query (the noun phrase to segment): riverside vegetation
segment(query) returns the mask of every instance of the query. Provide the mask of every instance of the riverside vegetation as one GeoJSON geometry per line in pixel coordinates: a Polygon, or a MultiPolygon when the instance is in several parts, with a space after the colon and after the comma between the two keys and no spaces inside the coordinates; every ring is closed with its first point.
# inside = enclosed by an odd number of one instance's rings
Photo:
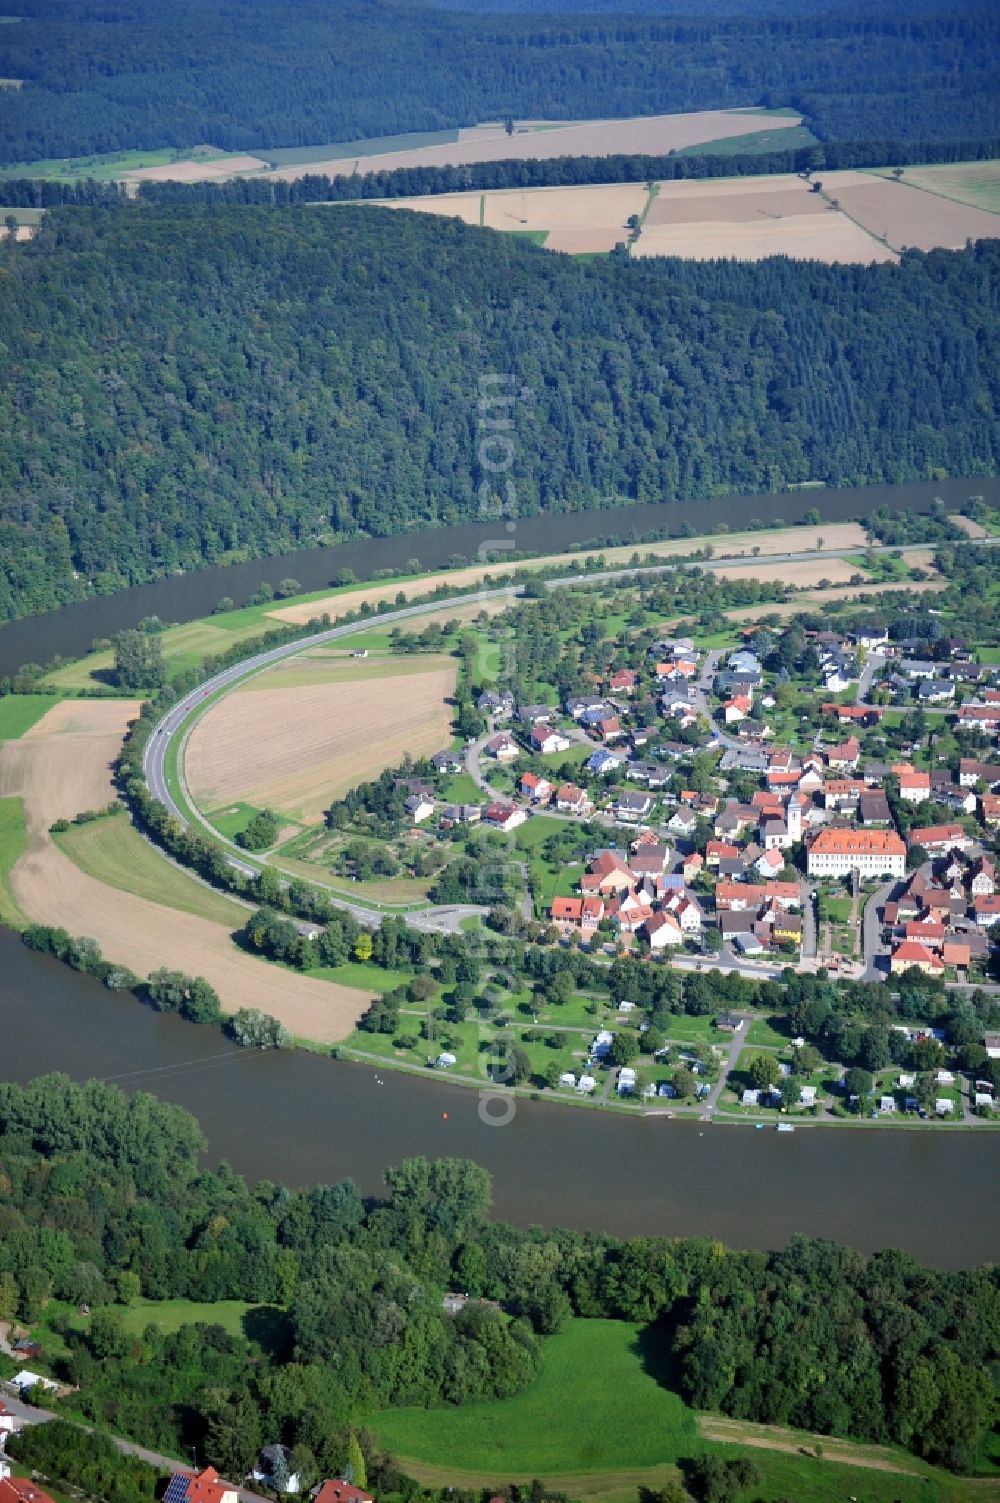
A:
{"type": "Polygon", "coordinates": [[[838,484],[991,472],[997,462],[995,379],[986,353],[998,340],[994,287],[1000,250],[992,240],[958,253],[907,254],[899,266],[846,267],[804,263],[578,263],[455,221],[343,205],[334,216],[299,208],[130,206],[49,210],[33,241],[1,245],[0,313],[9,349],[0,384],[0,619],[9,619],[189,568],[362,534],[381,534],[469,519],[481,476],[475,464],[477,382],[484,371],[520,372],[532,394],[519,410],[518,505],[526,513],[639,501],[779,490],[809,480],[838,484]],[[528,326],[511,314],[520,305],[533,309],[528,326]]]}
{"type": "MultiPolygon", "coordinates": [[[[1000,1353],[1000,1290],[996,1268],[937,1273],[892,1250],[866,1258],[826,1242],[795,1241],[782,1253],[736,1253],[712,1242],[516,1229],[489,1219],[490,1176],[469,1161],[413,1159],[385,1172],[386,1196],[366,1203],[350,1182],[295,1191],[267,1182],[250,1187],[226,1168],[199,1169],[204,1142],[194,1118],[143,1093],[128,1097],[114,1087],[50,1076],[24,1086],[0,1085],[0,1314],[44,1326],[51,1370],[80,1386],[61,1401],[61,1410],[176,1455],[191,1447],[229,1474],[243,1475],[263,1442],[281,1438],[308,1479],[343,1471],[360,1434],[371,1480],[381,1492],[404,1486],[365,1423],[387,1408],[465,1404],[521,1394],[536,1377],[550,1341],[571,1323],[632,1322],[651,1371],[685,1404],[739,1417],[897,1445],[957,1472],[975,1470],[993,1413],[989,1365],[1000,1353]],[[133,1310],[141,1299],[191,1302],[194,1321],[169,1333],[133,1310]],[[212,1305],[241,1300],[246,1308],[238,1336],[212,1321],[212,1305]],[[442,1295],[454,1287],[474,1297],[457,1316],[446,1314],[442,1295]]],[[[700,1450],[690,1422],[680,1427],[690,1457],[700,1450]]]]}

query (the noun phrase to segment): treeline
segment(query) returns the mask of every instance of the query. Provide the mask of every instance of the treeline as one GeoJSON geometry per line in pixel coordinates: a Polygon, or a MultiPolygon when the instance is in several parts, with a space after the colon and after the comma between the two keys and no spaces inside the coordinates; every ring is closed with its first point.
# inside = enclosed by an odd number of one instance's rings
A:
{"type": "Polygon", "coordinates": [[[318,11],[304,0],[255,0],[239,5],[190,0],[138,11],[122,0],[76,5],[70,0],[20,6],[20,24],[6,28],[0,60],[5,75],[25,82],[0,97],[0,131],[6,163],[207,142],[234,151],[339,142],[363,151],[363,139],[416,131],[444,140],[459,127],[495,119],[587,119],[758,105],[798,107],[822,139],[996,139],[1000,134],[1000,104],[996,87],[997,19],[986,6],[924,8],[920,14],[885,6],[803,16],[701,14],[697,17],[593,16],[584,8],[553,15],[463,14],[408,3],[356,8],[342,1],[318,11]]]}
{"type": "MultiPolygon", "coordinates": [[[[136,196],[144,202],[267,205],[385,199],[457,192],[612,183],[688,180],[885,167],[915,164],[986,160],[1000,156],[1000,137],[990,140],[908,142],[894,139],[850,142],[826,142],[811,146],[754,153],[712,154],[710,148],[687,155],[672,151],[662,154],[621,154],[493,161],[457,166],[413,167],[388,170],[356,170],[349,175],[306,174],[293,180],[242,177],[223,182],[186,183],[173,180],[141,183],[136,196]]],[[[11,202],[35,202],[30,197],[11,202]]]]}
{"type": "MultiPolygon", "coordinates": [[[[23,942],[33,950],[50,955],[75,969],[100,981],[111,990],[131,992],[158,1011],[178,1014],[187,1021],[202,1024],[219,1024],[224,1021],[218,993],[205,978],[165,967],[157,968],[144,982],[127,968],[104,958],[95,939],[88,937],[75,937],[63,928],[34,923],[27,926],[22,933],[23,942]]],[[[268,1014],[252,1008],[240,1008],[223,1022],[227,1035],[242,1047],[257,1049],[288,1048],[293,1041],[289,1030],[268,1014]]]]}
{"type": "Polygon", "coordinates": [[[242,1475],[265,1439],[291,1446],[307,1480],[343,1472],[353,1434],[376,1407],[510,1396],[534,1377],[542,1339],[573,1315],[643,1322],[648,1342],[672,1354],[683,1396],[694,1405],[757,1420],[906,1447],[955,1470],[971,1470],[993,1412],[988,1366],[1000,1353],[1000,1274],[992,1267],[958,1273],[926,1269],[899,1251],[863,1256],[828,1243],[797,1239],[783,1252],[731,1252],[708,1240],[635,1239],[535,1228],[525,1232],[490,1220],[491,1177],[472,1162],[413,1159],[385,1172],[386,1195],[366,1202],[351,1182],[294,1190],[268,1182],[250,1188],[227,1168],[199,1169],[201,1135],[192,1117],[143,1095],[51,1076],[26,1086],[0,1085],[0,1166],[5,1176],[5,1236],[0,1246],[0,1290],[24,1320],[36,1320],[49,1297],[90,1305],[89,1323],[48,1314],[69,1349],[59,1373],[82,1386],[63,1405],[97,1425],[110,1424],[141,1442],[176,1455],[192,1444],[225,1473],[242,1475]],[[208,1323],[165,1336],[153,1323],[139,1336],[127,1334],[114,1308],[139,1298],[242,1301],[271,1308],[247,1311],[240,1336],[208,1323]],[[445,1314],[441,1299],[448,1288],[467,1291],[473,1299],[456,1317],[445,1314]]]}
{"type": "Polygon", "coordinates": [[[104,207],[127,203],[127,191],[122,184],[86,179],[64,181],[41,179],[26,176],[22,178],[10,177],[0,178],[0,207],[26,207],[49,208],[68,204],[86,207],[104,207]]]}
{"type": "Polygon", "coordinates": [[[989,241],[959,253],[908,254],[900,266],[830,266],[812,262],[582,264],[449,220],[344,206],[330,216],[309,210],[184,207],[50,210],[32,242],[4,247],[0,302],[7,354],[0,376],[0,620],[241,554],[260,555],[356,534],[376,535],[468,519],[480,504],[476,394],[483,371],[514,372],[534,396],[518,409],[515,495],[520,514],[622,502],[774,491],[807,479],[844,484],[992,471],[1000,455],[992,348],[997,342],[996,280],[1000,248],[989,241]]]}

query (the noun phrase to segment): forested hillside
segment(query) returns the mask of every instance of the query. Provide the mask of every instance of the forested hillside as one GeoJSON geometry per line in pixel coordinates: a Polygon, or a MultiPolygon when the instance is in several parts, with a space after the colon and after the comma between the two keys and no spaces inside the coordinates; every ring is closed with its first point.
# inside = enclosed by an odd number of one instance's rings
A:
{"type": "Polygon", "coordinates": [[[358,207],[268,209],[110,208],[51,210],[35,240],[0,251],[0,620],[243,552],[257,556],[357,531],[378,534],[476,517],[479,508],[478,405],[481,378],[511,372],[526,397],[517,404],[511,479],[520,512],[771,490],[808,478],[839,483],[992,472],[998,458],[997,282],[1000,242],[983,242],[962,253],[909,254],[899,267],[839,267],[791,262],[584,264],[454,221],[358,207]]]}
{"type": "Polygon", "coordinates": [[[234,149],[306,145],[416,131],[435,131],[507,116],[578,119],[766,104],[800,108],[819,137],[841,141],[995,139],[1000,133],[1000,20],[982,4],[914,10],[896,3],[822,6],[811,15],[787,16],[787,4],[766,7],[744,0],[722,8],[687,7],[699,20],[652,15],[593,17],[585,4],[554,16],[480,14],[403,4],[361,5],[341,0],[320,8],[301,0],[191,0],[137,7],[128,0],[19,0],[20,22],[0,28],[0,75],[26,81],[23,89],[0,89],[0,137],[4,162],[203,142],[234,149]]]}
{"type": "Polygon", "coordinates": [[[59,1373],[81,1387],[62,1406],[173,1455],[196,1452],[228,1472],[244,1472],[264,1439],[295,1447],[311,1481],[342,1470],[349,1427],[383,1405],[459,1403],[517,1393],[536,1373],[540,1343],[574,1316],[657,1323],[656,1339],[674,1350],[678,1386],[689,1403],[749,1418],[901,1445],[956,1470],[971,1470],[993,1413],[989,1365],[1000,1353],[1000,1293],[997,1269],[947,1273],[925,1269],[898,1251],[865,1257],[829,1243],[798,1240],[782,1253],[732,1252],[709,1240],[631,1239],[535,1228],[527,1232],[488,1220],[492,1187],[487,1172],[470,1161],[413,1159],[385,1173],[385,1198],[366,1203],[351,1182],[294,1191],[267,1181],[250,1188],[229,1170],[199,1171],[196,1156],[202,1142],[196,1122],[180,1109],[94,1081],[82,1087],[54,1075],[25,1087],[0,1084],[0,1309],[33,1323],[43,1316],[65,1343],[59,1373]],[[166,1336],[153,1325],[129,1335],[121,1319],[139,1297],[201,1301],[235,1300],[272,1307],[250,1312],[242,1335],[229,1335],[202,1309],[203,1327],[166,1336]],[[443,1292],[456,1288],[484,1298],[451,1319],[442,1309],[443,1292]],[[94,1312],[82,1322],[76,1312],[82,1302],[94,1312]]]}

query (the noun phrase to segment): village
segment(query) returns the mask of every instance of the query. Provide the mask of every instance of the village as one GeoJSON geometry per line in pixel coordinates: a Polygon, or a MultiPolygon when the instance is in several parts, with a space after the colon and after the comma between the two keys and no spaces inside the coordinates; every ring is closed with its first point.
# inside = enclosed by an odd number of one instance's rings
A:
{"type": "MultiPolygon", "coordinates": [[[[588,691],[545,696],[542,673],[521,673],[537,698],[498,682],[475,689],[481,732],[437,754],[401,782],[412,839],[441,842],[494,832],[480,852],[506,849],[525,886],[499,894],[488,923],[615,967],[627,962],[660,974],[788,987],[788,977],[847,985],[884,1034],[878,1046],[828,1047],[820,1031],[740,1009],[716,982],[711,1016],[678,1018],[631,984],[585,1015],[525,1002],[533,1027],[507,1034],[532,1057],[531,1078],[577,1099],[721,1119],[773,1112],[781,1119],[854,1117],[971,1123],[993,1119],[1000,1047],[989,994],[996,990],[1000,911],[995,846],[1000,810],[1000,671],[957,637],[934,633],[932,612],[915,638],[890,619],[865,623],[856,613],[841,630],[765,614],[727,631],[622,632],[602,648],[607,667],[588,691]],[[968,1031],[943,1017],[948,994],[955,1009],[986,999],[968,1031]],[[542,1044],[550,1025],[567,1045],[545,1059],[542,1044]],[[448,794],[474,788],[481,797],[457,802],[448,794]]],[[[459,1025],[430,1062],[460,1077],[472,1061],[459,1025]]],[[[414,1061],[397,1037],[385,1057],[414,1061]]]]}
{"type": "MultiPolygon", "coordinates": [[[[883,979],[911,968],[957,981],[989,981],[1000,905],[992,846],[1000,818],[1000,751],[945,757],[940,734],[927,736],[926,685],[947,685],[950,705],[936,714],[941,733],[995,744],[1000,725],[1000,673],[974,663],[960,641],[942,638],[935,661],[913,660],[884,633],[815,633],[805,646],[814,661],[814,711],[789,724],[789,676],[766,666],[782,646],[772,630],[750,627],[734,651],[701,650],[690,637],[657,641],[638,665],[612,672],[597,694],[571,696],[562,704],[518,704],[510,691],[485,689],[476,698],[488,732],[461,750],[444,751],[429,760],[438,773],[469,769],[488,803],[439,804],[433,786],[416,780],[405,807],[415,826],[436,818],[445,826],[478,821],[504,833],[556,827],[556,821],[585,824],[603,837],[579,868],[562,873],[561,890],[535,908],[569,940],[679,958],[705,956],[747,966],[772,960],[813,970],[820,964],[845,977],[883,979]],[[577,756],[573,780],[547,771],[572,750],[577,756]],[[891,715],[897,719],[895,740],[918,733],[893,752],[881,725],[891,715]],[[891,710],[879,700],[911,693],[913,710],[891,710]]],[[[521,832],[518,846],[536,843],[521,832]]]]}

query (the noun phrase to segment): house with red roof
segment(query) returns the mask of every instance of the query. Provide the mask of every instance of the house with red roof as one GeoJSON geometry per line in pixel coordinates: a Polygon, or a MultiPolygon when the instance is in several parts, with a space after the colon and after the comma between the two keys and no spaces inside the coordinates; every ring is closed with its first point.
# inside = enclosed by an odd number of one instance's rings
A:
{"type": "Polygon", "coordinates": [[[549,755],[567,750],[570,745],[569,739],[560,731],[548,725],[540,724],[532,728],[530,735],[530,744],[532,751],[542,755],[549,755]]]}
{"type": "Polygon", "coordinates": [[[483,817],[486,823],[504,832],[508,832],[518,827],[526,821],[527,815],[525,810],[514,805],[500,802],[491,803],[485,810],[483,817]]]}
{"type": "Polygon", "coordinates": [[[931,796],[931,782],[929,773],[911,769],[899,772],[899,795],[901,800],[914,804],[918,804],[929,800],[931,796]]]}
{"type": "Polygon", "coordinates": [[[847,770],[852,771],[857,767],[860,756],[860,743],[857,737],[852,734],[843,742],[838,745],[828,748],[826,753],[828,766],[835,770],[847,770]]]}
{"type": "Polygon", "coordinates": [[[232,1484],[223,1480],[214,1467],[209,1466],[199,1472],[181,1470],[172,1475],[163,1496],[163,1503],[238,1503],[238,1489],[232,1484]]]}
{"type": "Polygon", "coordinates": [[[545,778],[539,774],[530,771],[523,774],[519,782],[519,790],[522,795],[531,799],[532,803],[540,803],[545,801],[551,796],[553,785],[545,778]]]}
{"type": "Polygon", "coordinates": [[[585,791],[571,783],[567,782],[562,784],[556,789],[555,800],[557,809],[562,812],[583,813],[589,805],[589,801],[585,791]]]}
{"type": "Polygon", "coordinates": [[[339,1479],[325,1481],[312,1495],[314,1503],[374,1503],[372,1496],[364,1490],[339,1479]]]}
{"type": "Polygon", "coordinates": [[[919,845],[931,853],[945,852],[952,849],[967,850],[973,843],[962,826],[956,823],[927,827],[911,828],[908,837],[908,843],[910,847],[919,845]]]}
{"type": "Polygon", "coordinates": [[[892,974],[899,974],[914,968],[927,975],[940,975],[944,969],[944,960],[925,945],[917,941],[905,940],[891,954],[890,969],[892,974]]]}
{"type": "Polygon", "coordinates": [[[681,925],[677,917],[669,911],[663,910],[653,914],[645,921],[644,930],[651,949],[656,950],[681,945],[684,937],[681,925]]]}

